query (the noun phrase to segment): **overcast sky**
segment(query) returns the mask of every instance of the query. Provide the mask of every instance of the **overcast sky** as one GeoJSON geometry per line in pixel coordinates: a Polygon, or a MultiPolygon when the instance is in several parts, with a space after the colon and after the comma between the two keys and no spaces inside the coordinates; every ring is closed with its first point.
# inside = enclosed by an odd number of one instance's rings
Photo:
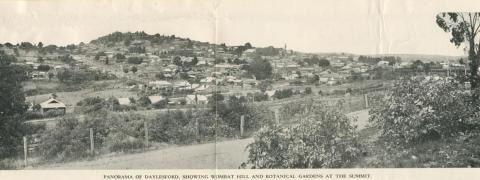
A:
{"type": "Polygon", "coordinates": [[[227,1],[214,0],[188,1],[96,1],[0,1],[0,42],[18,43],[23,41],[36,42],[40,41],[46,44],[64,45],[73,43],[86,42],[115,31],[144,31],[150,34],[158,33],[168,35],[172,34],[197,40],[238,45],[249,41],[255,46],[273,46],[282,47],[287,43],[287,48],[307,52],[347,52],[359,54],[421,54],[464,55],[463,49],[454,47],[449,41],[449,34],[442,31],[435,23],[435,16],[438,12],[466,10],[471,7],[480,7],[480,1],[466,0],[462,3],[457,2],[448,4],[446,0],[384,0],[331,0],[319,1],[295,0],[287,1],[271,0],[253,1],[249,0],[227,1]]]}

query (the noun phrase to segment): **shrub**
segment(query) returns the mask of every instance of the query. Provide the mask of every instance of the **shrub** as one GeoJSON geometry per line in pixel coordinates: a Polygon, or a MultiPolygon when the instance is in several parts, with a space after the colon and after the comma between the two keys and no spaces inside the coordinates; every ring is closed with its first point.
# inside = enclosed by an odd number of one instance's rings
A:
{"type": "Polygon", "coordinates": [[[134,150],[139,149],[145,147],[144,140],[130,136],[129,136],[124,133],[119,132],[115,133],[110,133],[107,137],[106,142],[107,149],[111,152],[133,152],[134,150]]]}
{"type": "Polygon", "coordinates": [[[284,127],[280,126],[272,126],[261,129],[255,136],[255,141],[248,146],[249,155],[247,163],[254,168],[332,168],[351,167],[353,163],[360,157],[361,147],[357,139],[356,128],[350,124],[351,120],[341,113],[333,109],[327,109],[324,105],[315,104],[311,106],[310,111],[302,116],[297,116],[293,118],[294,123],[284,127]]]}
{"type": "Polygon", "coordinates": [[[292,96],[293,94],[293,90],[291,89],[287,89],[283,90],[277,90],[273,96],[274,97],[278,99],[288,98],[292,96]]]}
{"type": "Polygon", "coordinates": [[[139,57],[128,57],[127,62],[127,63],[132,64],[141,64],[143,61],[143,59],[139,57]]]}
{"type": "Polygon", "coordinates": [[[44,115],[42,113],[34,111],[27,111],[25,114],[25,118],[28,119],[39,119],[44,118],[44,115]]]}
{"type": "Polygon", "coordinates": [[[385,96],[382,101],[386,105],[373,107],[370,113],[372,115],[370,119],[375,125],[381,129],[381,138],[388,143],[389,148],[408,148],[422,142],[441,139],[458,136],[459,133],[464,133],[478,129],[479,125],[473,116],[478,108],[472,103],[470,93],[463,88],[460,82],[450,78],[442,80],[433,80],[422,78],[403,81],[395,85],[395,89],[385,96]]]}
{"type": "Polygon", "coordinates": [[[39,147],[42,157],[49,160],[58,160],[62,161],[64,160],[85,157],[88,155],[88,149],[89,145],[88,138],[89,131],[84,129],[78,129],[79,124],[78,120],[74,118],[68,117],[62,119],[57,123],[56,128],[51,131],[47,131],[42,138],[41,143],[39,147]]]}
{"type": "Polygon", "coordinates": [[[56,109],[51,109],[53,110],[48,110],[48,111],[44,113],[44,117],[48,118],[51,117],[56,117],[61,116],[65,114],[65,111],[64,110],[56,109]]]}
{"type": "Polygon", "coordinates": [[[257,92],[253,94],[254,100],[257,101],[264,101],[268,100],[268,95],[265,94],[260,92],[257,92]]]}

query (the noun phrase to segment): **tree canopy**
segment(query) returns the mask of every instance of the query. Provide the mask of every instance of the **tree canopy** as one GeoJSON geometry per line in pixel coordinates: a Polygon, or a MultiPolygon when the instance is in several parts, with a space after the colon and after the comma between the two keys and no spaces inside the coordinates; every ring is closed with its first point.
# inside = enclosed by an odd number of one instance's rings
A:
{"type": "Polygon", "coordinates": [[[255,79],[261,80],[270,78],[272,75],[272,71],[273,69],[269,61],[265,59],[258,57],[257,57],[250,63],[247,69],[248,73],[255,76],[257,78],[255,79]]]}
{"type": "Polygon", "coordinates": [[[450,42],[454,44],[457,48],[463,44],[464,44],[468,50],[468,55],[470,70],[470,78],[471,88],[474,89],[478,87],[479,80],[478,71],[479,64],[478,60],[480,49],[479,40],[480,40],[477,36],[479,32],[480,24],[480,13],[464,12],[445,12],[437,14],[436,19],[437,25],[445,31],[451,33],[451,37],[450,42]]]}
{"type": "Polygon", "coordinates": [[[10,64],[6,59],[2,59],[2,63],[0,63],[0,137],[0,158],[2,158],[14,155],[19,152],[16,148],[20,145],[22,136],[25,134],[25,129],[23,121],[23,116],[26,111],[25,97],[22,88],[22,83],[26,78],[25,70],[19,66],[10,64]]]}

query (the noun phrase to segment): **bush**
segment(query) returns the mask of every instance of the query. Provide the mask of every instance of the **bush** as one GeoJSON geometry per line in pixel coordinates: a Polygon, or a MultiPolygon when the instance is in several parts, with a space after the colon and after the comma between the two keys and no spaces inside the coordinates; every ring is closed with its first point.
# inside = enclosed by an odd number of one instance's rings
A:
{"type": "Polygon", "coordinates": [[[89,130],[91,127],[94,131],[94,139],[96,147],[101,147],[105,141],[105,137],[109,134],[110,130],[114,128],[115,122],[106,117],[107,113],[103,111],[101,111],[84,118],[84,120],[80,122],[76,117],[65,117],[59,120],[54,129],[44,132],[40,138],[39,148],[41,157],[46,160],[63,161],[84,158],[94,154],[89,153],[90,142],[89,137],[90,132],[89,130]]]}
{"type": "Polygon", "coordinates": [[[110,133],[107,137],[106,142],[107,149],[111,152],[133,152],[134,150],[139,149],[145,147],[144,140],[137,138],[132,137],[120,132],[116,132],[118,133],[110,133]]]}
{"type": "Polygon", "coordinates": [[[249,155],[247,163],[254,168],[334,168],[351,167],[353,163],[360,157],[361,147],[356,134],[356,127],[350,124],[350,119],[340,112],[333,109],[327,109],[324,105],[313,104],[310,108],[308,113],[301,116],[295,116],[292,121],[296,122],[284,127],[280,126],[271,126],[261,129],[254,137],[255,141],[248,146],[249,155]]]}
{"type": "Polygon", "coordinates": [[[63,160],[80,158],[85,157],[88,155],[89,142],[87,137],[89,136],[89,131],[86,129],[80,129],[78,120],[74,118],[69,117],[61,119],[57,124],[56,128],[51,131],[47,131],[42,138],[40,146],[39,145],[40,152],[43,158],[49,160],[58,160],[63,161],[63,160]]]}
{"type": "Polygon", "coordinates": [[[34,119],[39,119],[44,118],[44,115],[42,113],[34,111],[28,111],[25,113],[25,117],[27,120],[34,119]]]}
{"type": "Polygon", "coordinates": [[[44,117],[46,118],[55,117],[61,116],[65,114],[65,111],[64,110],[56,109],[51,109],[53,110],[48,110],[48,111],[44,113],[44,117]]]}
{"type": "Polygon", "coordinates": [[[143,61],[143,59],[139,57],[128,57],[127,62],[127,63],[132,64],[141,64],[143,61]]]}
{"type": "Polygon", "coordinates": [[[185,143],[181,135],[183,133],[180,129],[187,125],[191,120],[188,115],[181,111],[172,111],[174,112],[169,112],[165,114],[159,114],[152,122],[150,133],[153,141],[162,142],[185,143]]]}
{"type": "Polygon", "coordinates": [[[286,89],[284,90],[277,90],[273,96],[274,97],[278,99],[282,99],[291,97],[292,95],[293,97],[293,90],[291,89],[286,89]]]}
{"type": "Polygon", "coordinates": [[[459,133],[464,133],[478,129],[479,125],[476,121],[474,115],[479,107],[472,104],[470,93],[464,89],[460,83],[454,79],[436,80],[432,80],[421,78],[399,82],[392,91],[383,98],[384,106],[377,106],[371,110],[371,121],[382,130],[380,137],[388,143],[389,148],[408,148],[416,144],[428,141],[448,138],[458,136],[459,133]]]}
{"type": "Polygon", "coordinates": [[[268,100],[268,95],[265,94],[260,92],[257,92],[253,94],[254,100],[257,101],[264,101],[268,100]]]}

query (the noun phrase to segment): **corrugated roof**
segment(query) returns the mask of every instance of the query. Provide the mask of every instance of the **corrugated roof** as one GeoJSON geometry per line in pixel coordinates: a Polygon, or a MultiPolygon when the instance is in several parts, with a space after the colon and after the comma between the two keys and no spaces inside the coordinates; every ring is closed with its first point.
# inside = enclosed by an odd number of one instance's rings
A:
{"type": "Polygon", "coordinates": [[[50,99],[44,102],[40,103],[41,108],[66,108],[65,104],[55,99],[51,98],[50,99]]]}

